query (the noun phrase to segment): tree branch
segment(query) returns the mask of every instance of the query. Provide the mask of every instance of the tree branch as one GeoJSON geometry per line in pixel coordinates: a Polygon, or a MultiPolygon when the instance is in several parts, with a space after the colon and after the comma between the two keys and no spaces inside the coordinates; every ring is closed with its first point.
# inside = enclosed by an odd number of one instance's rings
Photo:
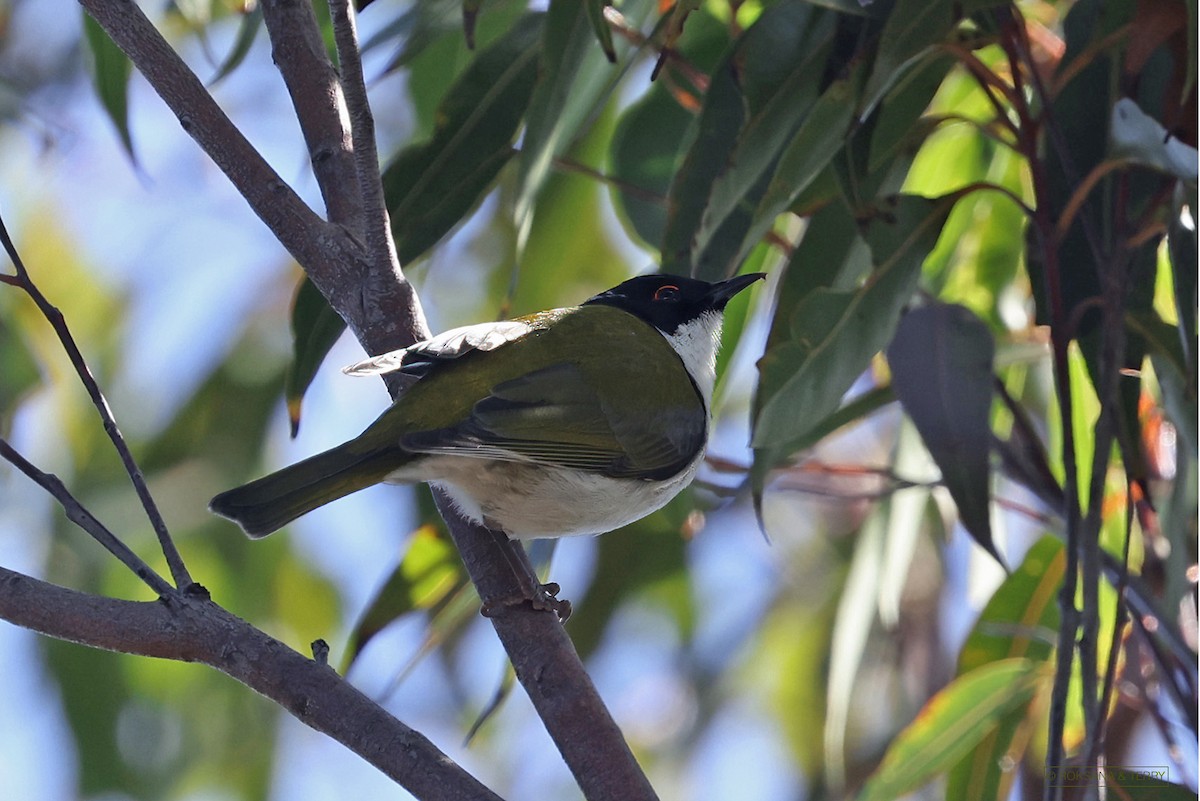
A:
{"type": "Polygon", "coordinates": [[[528,604],[512,605],[512,600],[522,592],[517,570],[534,574],[522,547],[513,548],[524,564],[514,566],[491,531],[462,519],[444,493],[435,492],[435,499],[485,607],[498,610],[488,615],[521,683],[584,794],[591,801],[610,799],[617,801],[647,801],[658,798],[578,657],[575,647],[554,611],[537,611],[528,604]]]}
{"type": "Polygon", "coordinates": [[[272,44],[274,60],[290,93],[331,220],[345,226],[354,235],[358,272],[352,281],[328,287],[302,257],[297,259],[337,312],[343,316],[367,351],[373,355],[400,348],[429,335],[418,297],[401,272],[384,207],[373,128],[357,54],[357,43],[349,17],[334,20],[344,67],[359,78],[343,82],[329,59],[310,3],[265,2],[264,18],[272,44]]]}
{"type": "MultiPolygon", "coordinates": [[[[285,248],[301,265],[337,310],[362,307],[358,289],[367,270],[361,245],[344,225],[323,221],[274,171],[224,113],[199,80],[141,11],[136,3],[117,0],[80,0],[81,4],[129,58],[179,120],[182,127],[213,160],[285,248]]],[[[347,322],[357,334],[361,313],[347,317],[347,322]]],[[[264,11],[275,8],[276,3],[266,3],[264,11]]]]}
{"type": "Polygon", "coordinates": [[[329,668],[301,655],[205,598],[175,594],[168,600],[137,602],[100,597],[70,590],[0,567],[0,618],[49,636],[105,650],[209,665],[277,703],[304,724],[343,743],[417,797],[429,801],[499,801],[499,797],[468,774],[427,739],[399,721],[329,668]]]}
{"type": "MultiPolygon", "coordinates": [[[[368,352],[375,354],[404,346],[428,334],[417,298],[395,263],[383,264],[372,259],[359,236],[372,221],[356,226],[340,218],[370,206],[358,199],[359,206],[340,196],[345,186],[357,186],[363,159],[351,174],[352,152],[347,155],[347,101],[366,103],[366,97],[344,98],[329,69],[314,18],[304,2],[267,1],[263,8],[277,66],[289,86],[329,212],[336,225],[322,221],[281,180],[226,117],[201,84],[134,4],[112,0],[80,0],[180,119],[184,127],[217,164],[346,321],[368,352]]],[[[520,679],[587,799],[651,799],[655,796],[555,615],[511,605],[491,619],[520,679]]],[[[522,577],[490,533],[447,513],[447,519],[469,573],[485,602],[510,599],[522,592],[522,577]]]]}

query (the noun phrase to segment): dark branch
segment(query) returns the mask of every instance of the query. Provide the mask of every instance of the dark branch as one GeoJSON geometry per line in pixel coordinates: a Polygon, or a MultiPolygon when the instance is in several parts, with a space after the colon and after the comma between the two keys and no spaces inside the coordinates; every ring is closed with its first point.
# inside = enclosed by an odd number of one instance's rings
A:
{"type": "MultiPolygon", "coordinates": [[[[409,344],[427,333],[417,297],[393,260],[385,265],[368,253],[365,231],[379,220],[353,220],[363,209],[339,194],[348,186],[359,187],[358,176],[378,181],[377,167],[372,176],[351,165],[354,150],[348,150],[346,101],[322,48],[313,45],[321,40],[307,3],[266,2],[264,12],[276,63],[289,87],[333,223],[323,222],[289,189],[230,122],[201,84],[133,3],[110,0],[80,0],[181,120],[186,130],[213,159],[343,317],[369,353],[379,353],[409,344]]],[[[656,797],[606,709],[555,615],[513,606],[492,620],[518,675],[588,799],[650,799],[656,797]]],[[[521,591],[522,579],[492,536],[450,514],[448,519],[468,571],[484,599],[510,599],[521,591]]]]}
{"type": "MultiPolygon", "coordinates": [[[[80,0],[81,4],[129,58],[179,120],[182,127],[213,160],[285,248],[297,260],[327,297],[336,296],[335,309],[361,306],[358,288],[366,271],[362,248],[347,227],[322,220],[274,171],[222,111],[200,81],[134,3],[115,0],[80,0]]],[[[278,4],[268,2],[264,7],[267,20],[278,4]]],[[[353,315],[347,321],[353,329],[361,315],[353,315]]],[[[290,2],[288,9],[305,5],[290,2]]]]}
{"type": "Polygon", "coordinates": [[[133,602],[80,593],[0,568],[0,618],[52,637],[112,651],[189,662],[207,664],[276,702],[300,721],[346,745],[418,798],[434,801],[500,801],[498,797],[463,770],[422,735],[410,729],[348,683],[332,669],[307,658],[206,599],[176,594],[169,601],[133,602]]]}

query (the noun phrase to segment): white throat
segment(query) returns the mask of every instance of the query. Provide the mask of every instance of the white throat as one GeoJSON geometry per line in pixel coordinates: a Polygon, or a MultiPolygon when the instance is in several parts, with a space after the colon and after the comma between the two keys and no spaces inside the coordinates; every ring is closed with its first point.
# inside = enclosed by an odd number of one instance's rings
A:
{"type": "Polygon", "coordinates": [[[676,352],[677,352],[704,399],[705,407],[711,411],[711,402],[715,380],[716,358],[720,342],[723,314],[718,311],[706,311],[697,318],[679,326],[673,334],[663,334],[676,352]]]}

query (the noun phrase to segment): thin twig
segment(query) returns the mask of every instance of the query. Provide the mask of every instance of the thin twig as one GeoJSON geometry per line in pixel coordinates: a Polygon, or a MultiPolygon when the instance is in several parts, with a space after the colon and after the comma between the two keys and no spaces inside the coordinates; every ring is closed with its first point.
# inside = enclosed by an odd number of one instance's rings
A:
{"type": "Polygon", "coordinates": [[[53,329],[100,417],[105,431],[117,452],[153,528],[177,588],[187,590],[193,582],[171,537],[165,522],[148,488],[143,474],[118,427],[110,407],[74,339],[60,310],[51,304],[33,281],[10,237],[1,215],[0,218],[0,241],[16,269],[16,285],[30,297],[53,329]]]}
{"type": "Polygon", "coordinates": [[[5,440],[0,437],[0,456],[44,489],[59,502],[68,518],[91,536],[125,565],[161,598],[173,597],[176,593],[175,589],[115,535],[95,518],[70,492],[57,476],[44,472],[28,461],[5,440]]]}

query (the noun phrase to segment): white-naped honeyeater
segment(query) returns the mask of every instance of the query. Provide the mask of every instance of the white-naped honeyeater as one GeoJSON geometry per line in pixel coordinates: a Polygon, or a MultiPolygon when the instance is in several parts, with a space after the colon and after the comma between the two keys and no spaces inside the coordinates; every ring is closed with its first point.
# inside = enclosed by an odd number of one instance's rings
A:
{"type": "Polygon", "coordinates": [[[716,357],[725,305],[730,298],[764,276],[756,272],[716,283],[660,273],[635,277],[578,305],[545,311],[512,320],[465,326],[346,368],[350,375],[376,375],[396,371],[416,380],[374,423],[352,440],[211,499],[211,510],[236,522],[253,538],[263,537],[313,509],[373,484],[428,482],[443,489],[466,517],[518,539],[602,533],[633,522],[662,507],[692,480],[703,457],[709,433],[716,357]]]}

